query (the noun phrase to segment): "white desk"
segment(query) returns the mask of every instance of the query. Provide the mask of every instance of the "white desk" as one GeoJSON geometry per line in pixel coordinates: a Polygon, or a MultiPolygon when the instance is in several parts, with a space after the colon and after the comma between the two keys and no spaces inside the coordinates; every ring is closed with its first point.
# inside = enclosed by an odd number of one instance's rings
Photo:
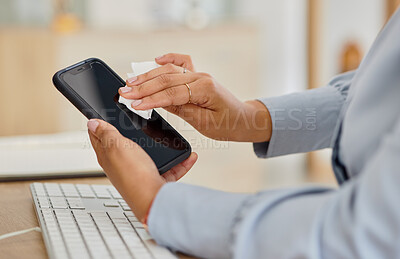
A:
{"type": "Polygon", "coordinates": [[[6,137],[0,138],[0,181],[4,180],[41,177],[57,177],[79,175],[102,175],[102,168],[97,164],[97,159],[91,145],[86,131],[74,131],[69,132],[54,134],[6,137]]]}

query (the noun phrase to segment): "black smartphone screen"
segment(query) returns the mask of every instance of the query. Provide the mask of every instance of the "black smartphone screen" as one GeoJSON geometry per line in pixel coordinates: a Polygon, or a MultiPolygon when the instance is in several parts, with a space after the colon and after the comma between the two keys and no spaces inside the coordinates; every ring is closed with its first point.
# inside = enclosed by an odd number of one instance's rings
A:
{"type": "Polygon", "coordinates": [[[154,110],[152,116],[149,120],[144,119],[129,110],[125,105],[118,102],[118,89],[126,84],[121,79],[106,66],[100,62],[94,61],[64,72],[60,75],[60,79],[66,84],[89,105],[88,109],[92,109],[98,114],[100,118],[108,122],[117,128],[121,134],[137,143],[148,153],[155,163],[161,174],[172,167],[171,163],[176,164],[189,156],[190,152],[190,144],[175,130],[154,110]]]}

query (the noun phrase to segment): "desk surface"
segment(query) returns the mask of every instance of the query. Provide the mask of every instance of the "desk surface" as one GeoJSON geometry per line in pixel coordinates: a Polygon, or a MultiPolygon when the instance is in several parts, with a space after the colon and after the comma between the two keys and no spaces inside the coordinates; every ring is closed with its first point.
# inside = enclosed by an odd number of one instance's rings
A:
{"type": "MultiPolygon", "coordinates": [[[[0,235],[7,233],[26,229],[38,226],[38,222],[35,213],[30,192],[29,185],[32,181],[22,181],[18,182],[8,182],[0,183],[0,235]]],[[[41,258],[47,258],[46,250],[42,238],[41,233],[35,231],[25,234],[9,238],[4,240],[0,240],[0,254],[2,258],[28,258],[32,259],[41,258]]],[[[93,177],[91,178],[64,179],[36,181],[39,182],[52,182],[98,184],[110,184],[109,180],[105,177],[93,177]]],[[[190,258],[185,256],[180,255],[180,258],[190,258]]]]}

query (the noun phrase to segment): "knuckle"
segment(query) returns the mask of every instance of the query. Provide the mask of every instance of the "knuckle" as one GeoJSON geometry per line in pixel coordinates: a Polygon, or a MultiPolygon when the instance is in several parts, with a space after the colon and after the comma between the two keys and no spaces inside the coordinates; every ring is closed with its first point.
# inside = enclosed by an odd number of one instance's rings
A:
{"type": "Polygon", "coordinates": [[[213,77],[209,74],[204,72],[199,73],[200,76],[204,78],[211,78],[213,77]]]}
{"type": "Polygon", "coordinates": [[[214,95],[216,92],[216,88],[214,83],[213,80],[209,79],[207,79],[204,84],[204,88],[205,94],[204,96],[211,97],[209,96],[214,96],[214,95]]]}
{"type": "Polygon", "coordinates": [[[165,99],[163,98],[162,97],[162,92],[161,94],[157,94],[149,96],[145,98],[143,98],[143,102],[146,103],[150,103],[152,107],[161,107],[160,102],[162,102],[162,99],[165,99]]]}
{"type": "Polygon", "coordinates": [[[163,74],[159,76],[158,79],[159,83],[164,86],[165,86],[169,85],[171,80],[170,76],[166,74],[163,74]]]}
{"type": "Polygon", "coordinates": [[[148,96],[144,98],[143,99],[143,103],[152,103],[156,101],[157,101],[157,100],[154,95],[149,95],[151,96],[148,96]]]}
{"type": "Polygon", "coordinates": [[[171,99],[175,97],[176,96],[176,92],[175,88],[167,88],[166,90],[165,88],[165,93],[168,99],[171,99]]]}
{"type": "Polygon", "coordinates": [[[210,91],[214,90],[215,86],[214,81],[212,78],[208,77],[206,79],[205,77],[202,81],[202,82],[206,89],[210,91]]]}
{"type": "Polygon", "coordinates": [[[167,70],[167,71],[171,72],[175,71],[175,66],[171,63],[166,64],[165,66],[167,70]]]}
{"type": "Polygon", "coordinates": [[[140,94],[143,92],[143,86],[141,85],[137,85],[139,86],[133,87],[133,91],[135,91],[140,94]]]}
{"type": "Polygon", "coordinates": [[[148,74],[149,73],[145,73],[137,76],[137,81],[143,82],[147,81],[148,77],[149,77],[148,74]]]}
{"type": "Polygon", "coordinates": [[[193,61],[192,60],[191,56],[189,55],[184,55],[184,58],[189,62],[193,61]]]}

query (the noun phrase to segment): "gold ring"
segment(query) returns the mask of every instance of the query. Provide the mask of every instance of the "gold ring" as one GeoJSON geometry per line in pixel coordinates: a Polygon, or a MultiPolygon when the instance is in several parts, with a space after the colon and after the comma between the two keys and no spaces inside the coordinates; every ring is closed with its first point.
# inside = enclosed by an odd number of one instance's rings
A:
{"type": "Polygon", "coordinates": [[[189,99],[188,104],[192,103],[191,102],[192,94],[190,86],[187,84],[189,83],[185,83],[186,86],[188,90],[189,95],[189,99]]]}

